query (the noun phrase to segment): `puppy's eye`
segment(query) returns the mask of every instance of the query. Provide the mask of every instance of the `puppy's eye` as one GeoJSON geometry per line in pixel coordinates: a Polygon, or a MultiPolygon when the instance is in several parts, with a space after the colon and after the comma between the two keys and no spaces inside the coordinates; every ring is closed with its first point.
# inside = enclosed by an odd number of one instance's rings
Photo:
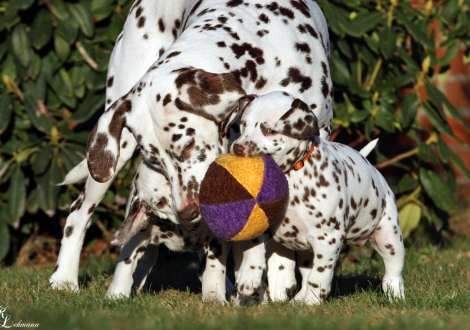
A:
{"type": "Polygon", "coordinates": [[[193,138],[183,149],[183,150],[179,158],[180,161],[185,161],[190,158],[192,149],[193,149],[195,145],[195,141],[193,138]]]}
{"type": "Polygon", "coordinates": [[[278,132],[269,128],[267,128],[266,133],[270,135],[278,134],[276,133],[278,132]]]}

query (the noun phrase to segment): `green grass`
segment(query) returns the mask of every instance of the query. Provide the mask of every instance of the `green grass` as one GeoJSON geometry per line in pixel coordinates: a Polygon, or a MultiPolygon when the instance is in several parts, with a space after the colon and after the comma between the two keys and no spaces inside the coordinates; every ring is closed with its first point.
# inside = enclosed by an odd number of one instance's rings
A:
{"type": "Polygon", "coordinates": [[[196,265],[194,256],[164,253],[151,277],[156,290],[148,289],[128,299],[110,302],[102,299],[111,280],[114,263],[105,258],[90,261],[81,271],[82,290],[78,293],[52,291],[48,286],[48,280],[53,268],[31,269],[4,268],[0,272],[0,306],[8,306],[6,313],[11,315],[11,322],[40,323],[40,329],[234,329],[361,329],[470,329],[470,240],[459,239],[452,246],[444,248],[427,247],[417,251],[412,248],[407,249],[406,264],[404,273],[406,297],[405,302],[389,302],[380,291],[380,280],[383,274],[382,261],[375,257],[370,258],[370,250],[352,249],[336,271],[331,299],[321,306],[292,306],[287,303],[270,303],[266,305],[237,308],[230,304],[223,306],[216,303],[202,303],[196,274],[196,265]]]}

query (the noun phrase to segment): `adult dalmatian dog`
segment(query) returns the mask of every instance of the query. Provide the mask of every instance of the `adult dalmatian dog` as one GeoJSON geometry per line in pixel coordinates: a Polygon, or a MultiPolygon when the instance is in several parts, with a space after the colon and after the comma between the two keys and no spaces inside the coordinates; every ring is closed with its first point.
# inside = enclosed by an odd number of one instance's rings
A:
{"type": "MultiPolygon", "coordinates": [[[[316,118],[307,104],[290,94],[281,92],[274,92],[259,96],[250,95],[240,99],[240,107],[243,112],[240,126],[241,136],[232,144],[231,152],[240,156],[249,156],[270,155],[285,172],[289,185],[289,201],[284,219],[269,229],[275,241],[292,250],[300,251],[305,260],[298,265],[303,279],[302,288],[293,299],[311,304],[318,304],[329,295],[335,265],[343,242],[360,246],[369,240],[375,249],[384,260],[385,272],[383,279],[383,290],[393,297],[404,298],[404,288],[402,274],[405,252],[394,195],[383,177],[367,160],[364,156],[371,149],[358,152],[342,144],[328,141],[320,137],[316,118]]],[[[268,283],[270,275],[268,271],[268,283]]]]}
{"type": "MultiPolygon", "coordinates": [[[[74,240],[76,244],[69,244],[67,230],[71,225],[88,224],[90,215],[109,183],[131,156],[137,144],[147,162],[162,172],[169,181],[172,197],[170,201],[179,221],[199,221],[198,192],[200,182],[209,164],[220,154],[227,151],[227,130],[237,115],[238,98],[248,93],[263,93],[274,90],[284,90],[303,97],[319,119],[321,133],[326,139],[329,135],[332,116],[332,88],[328,64],[329,45],[326,23],[318,5],[312,1],[261,1],[251,2],[238,0],[224,1],[218,0],[208,1],[196,0],[186,2],[178,24],[173,24],[177,38],[126,95],[118,99],[102,116],[90,136],[87,152],[88,165],[91,175],[87,182],[86,191],[79,199],[80,210],[74,204],[66,226],[58,267],[50,280],[58,286],[70,283],[77,285],[78,257],[71,271],[61,271],[62,264],[67,265],[66,256],[73,254],[72,249],[81,246],[86,226],[81,225],[80,236],[74,240]],[[73,247],[65,253],[67,246],[73,247]]],[[[225,282],[223,278],[210,280],[208,292],[218,292],[217,299],[224,300],[225,282]]],[[[141,17],[137,21],[149,23],[149,16],[138,15],[138,6],[134,15],[141,17]]],[[[221,257],[214,260],[220,264],[219,270],[225,270],[225,260],[221,257]]],[[[222,250],[227,251],[226,243],[222,243],[222,250]]]]}

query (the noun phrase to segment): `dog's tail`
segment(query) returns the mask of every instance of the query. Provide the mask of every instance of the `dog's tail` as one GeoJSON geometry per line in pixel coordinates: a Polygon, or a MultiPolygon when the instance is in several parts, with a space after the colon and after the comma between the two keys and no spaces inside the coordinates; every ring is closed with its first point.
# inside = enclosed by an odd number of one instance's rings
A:
{"type": "Polygon", "coordinates": [[[58,184],[59,185],[64,185],[73,184],[85,179],[88,177],[89,173],[86,159],[82,161],[71,170],[68,172],[63,182],[58,184]]]}
{"type": "Polygon", "coordinates": [[[378,138],[376,139],[371,141],[364,147],[358,152],[365,157],[367,157],[371,151],[375,148],[377,144],[379,139],[378,138]]]}

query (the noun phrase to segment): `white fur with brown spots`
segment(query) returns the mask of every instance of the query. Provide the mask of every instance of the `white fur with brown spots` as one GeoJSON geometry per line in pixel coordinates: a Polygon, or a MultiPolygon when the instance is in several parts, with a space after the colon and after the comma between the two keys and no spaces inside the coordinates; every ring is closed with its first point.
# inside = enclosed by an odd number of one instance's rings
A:
{"type": "MultiPolygon", "coordinates": [[[[227,150],[227,129],[236,117],[237,99],[247,92],[266,92],[274,90],[284,90],[301,95],[320,119],[321,133],[323,137],[329,137],[332,114],[332,88],[328,64],[329,43],[326,25],[323,15],[315,2],[308,0],[259,1],[251,3],[240,0],[221,1],[188,1],[179,23],[174,25],[176,41],[168,47],[161,57],[137,83],[105,112],[90,136],[87,155],[90,172],[93,178],[88,180],[97,193],[92,199],[85,195],[79,198],[80,205],[88,205],[90,201],[100,201],[104,193],[97,182],[109,182],[131,156],[137,141],[144,157],[155,167],[162,169],[171,186],[172,206],[177,212],[178,219],[184,221],[199,220],[198,194],[199,184],[210,162],[227,150]],[[133,133],[135,139],[129,138],[128,129],[133,133]]],[[[50,279],[55,287],[74,282],[75,269],[63,276],[60,265],[71,252],[62,253],[67,242],[64,238],[58,269],[50,279]]],[[[74,208],[69,218],[77,222],[81,219],[89,219],[89,215],[80,213],[74,208]]],[[[142,25],[142,12],[139,16],[135,11],[135,25],[142,25]]],[[[82,239],[74,241],[73,247],[81,246],[82,239]]],[[[120,64],[134,61],[131,56],[120,64]]],[[[82,225],[79,231],[84,233],[86,225],[82,225]]],[[[147,15],[145,26],[152,21],[147,15]]],[[[211,282],[223,283],[215,279],[211,282]]]]}
{"type": "MultiPolygon", "coordinates": [[[[269,229],[275,241],[292,250],[301,251],[299,268],[303,278],[302,288],[293,300],[318,305],[330,292],[334,269],[343,243],[361,246],[369,240],[384,262],[385,270],[382,285],[385,292],[396,298],[404,298],[404,287],[402,275],[405,252],[394,195],[384,178],[368,161],[362,154],[345,145],[328,141],[318,136],[317,119],[311,112],[303,101],[287,93],[275,92],[260,96],[252,95],[240,99],[240,107],[243,111],[241,122],[241,136],[232,144],[232,153],[242,156],[270,155],[285,172],[289,185],[289,202],[284,218],[269,229]],[[304,166],[297,170],[292,169],[299,161],[303,161],[304,166]],[[307,154],[314,147],[310,156],[307,154]]],[[[268,267],[268,283],[269,289],[276,284],[271,275],[268,267]]],[[[371,148],[366,146],[365,152],[369,152],[371,148]]]]}

